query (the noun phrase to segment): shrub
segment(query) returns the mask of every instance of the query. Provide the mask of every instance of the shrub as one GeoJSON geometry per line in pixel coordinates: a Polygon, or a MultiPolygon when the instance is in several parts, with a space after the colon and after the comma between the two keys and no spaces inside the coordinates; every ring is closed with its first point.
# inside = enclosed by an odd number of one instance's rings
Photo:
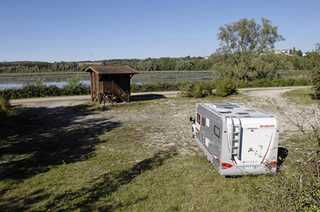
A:
{"type": "Polygon", "coordinates": [[[236,93],[237,91],[237,87],[235,81],[231,79],[225,79],[223,80],[218,80],[216,83],[216,95],[218,96],[225,97],[236,93]]]}
{"type": "Polygon", "coordinates": [[[205,96],[205,92],[204,85],[202,83],[198,82],[199,83],[195,83],[193,86],[191,93],[192,97],[200,98],[205,96]]]}
{"type": "Polygon", "coordinates": [[[83,85],[77,80],[70,80],[67,85],[61,89],[61,95],[67,95],[65,96],[74,95],[82,95],[89,94],[89,89],[88,87],[83,85]]]}
{"type": "Polygon", "coordinates": [[[189,81],[185,81],[181,83],[180,84],[178,87],[179,90],[182,96],[187,97],[192,97],[192,95],[193,83],[189,81]]]}
{"type": "Polygon", "coordinates": [[[131,91],[134,92],[143,92],[160,91],[169,91],[178,90],[180,83],[157,83],[153,84],[132,84],[131,87],[131,91]]]}
{"type": "Polygon", "coordinates": [[[314,98],[316,99],[320,99],[320,70],[318,70],[314,72],[312,81],[314,93],[314,98]]]}
{"type": "Polygon", "coordinates": [[[185,81],[187,82],[180,83],[178,87],[180,92],[181,92],[181,95],[185,97],[194,97],[198,98],[206,96],[213,94],[212,90],[215,88],[215,82],[213,81],[199,81],[193,82],[185,81]]]}

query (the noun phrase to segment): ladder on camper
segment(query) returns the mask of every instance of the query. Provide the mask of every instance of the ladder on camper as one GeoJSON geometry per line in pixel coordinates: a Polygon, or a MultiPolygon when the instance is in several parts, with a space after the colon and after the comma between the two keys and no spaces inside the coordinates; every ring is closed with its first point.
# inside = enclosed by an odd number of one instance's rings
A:
{"type": "Polygon", "coordinates": [[[241,151],[240,147],[241,141],[241,124],[240,120],[236,118],[232,118],[232,152],[232,156],[233,158],[237,157],[238,159],[242,159],[240,158],[241,156],[240,151],[241,151]]]}

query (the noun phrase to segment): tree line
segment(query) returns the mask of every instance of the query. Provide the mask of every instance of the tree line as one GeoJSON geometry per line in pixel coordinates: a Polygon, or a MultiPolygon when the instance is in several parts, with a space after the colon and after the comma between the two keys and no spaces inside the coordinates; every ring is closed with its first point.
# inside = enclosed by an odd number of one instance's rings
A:
{"type": "Polygon", "coordinates": [[[19,62],[21,61],[17,62],[1,62],[0,65],[0,73],[30,73],[51,72],[74,72],[81,71],[77,62],[56,62],[52,63],[46,62],[29,61],[25,61],[19,62]]]}
{"type": "Polygon", "coordinates": [[[185,70],[208,70],[213,66],[212,61],[202,57],[186,57],[176,58],[164,57],[162,58],[133,59],[118,59],[108,60],[92,61],[70,62],[56,62],[52,63],[46,62],[35,62],[31,61],[17,62],[4,62],[0,63],[0,73],[26,73],[49,72],[77,72],[82,71],[85,64],[90,64],[94,63],[101,64],[126,65],[128,65],[137,70],[142,71],[150,71],[185,70]]]}
{"type": "MultiPolygon", "coordinates": [[[[128,65],[139,71],[166,71],[170,70],[179,71],[219,70],[229,68],[236,63],[235,58],[230,55],[224,54],[217,52],[207,58],[199,57],[167,58],[130,59],[109,60],[97,61],[97,63],[108,64],[115,64],[128,65]]],[[[261,78],[269,76],[276,76],[279,71],[288,70],[312,70],[315,68],[320,67],[320,53],[314,50],[306,53],[302,55],[294,53],[290,54],[285,54],[270,52],[266,52],[262,54],[247,53],[247,61],[242,61],[243,65],[251,68],[250,77],[256,77],[261,78]]],[[[45,62],[2,62],[0,65],[0,73],[30,73],[53,72],[78,72],[82,70],[81,64],[85,64],[85,62],[57,62],[53,63],[45,62]]],[[[298,50],[291,50],[293,51],[301,52],[298,50]]]]}
{"type": "MultiPolygon", "coordinates": [[[[139,71],[188,71],[211,70],[223,70],[231,66],[236,62],[233,56],[217,51],[207,58],[199,57],[191,57],[171,58],[167,57],[161,58],[133,59],[124,59],[95,61],[88,61],[88,63],[93,63],[91,62],[105,64],[128,65],[139,71]]],[[[289,50],[289,54],[276,53],[272,51],[258,54],[256,53],[247,53],[246,57],[248,61],[242,65],[248,67],[251,71],[250,75],[260,78],[273,75],[275,76],[284,70],[312,70],[316,68],[320,68],[320,53],[315,50],[310,51],[302,55],[300,50],[294,48],[289,50]]],[[[78,72],[82,71],[82,65],[87,62],[56,62],[52,63],[46,62],[39,62],[0,62],[0,73],[29,73],[52,72],[78,72]]]]}
{"type": "MultiPolygon", "coordinates": [[[[128,65],[140,71],[169,71],[167,70],[184,71],[213,70],[224,64],[228,65],[228,64],[232,63],[228,57],[218,52],[213,54],[209,58],[197,57],[169,58],[128,59],[108,60],[98,61],[94,61],[98,63],[107,64],[128,65]]],[[[256,69],[265,70],[267,69],[272,71],[285,70],[310,70],[320,67],[320,53],[311,50],[304,55],[293,53],[288,55],[271,52],[258,55],[251,55],[253,60],[251,65],[256,69]]],[[[0,62],[0,73],[16,73],[53,72],[76,72],[81,71],[81,65],[86,62],[56,62],[52,63],[46,62],[31,62],[0,62]]],[[[300,52],[300,50],[294,50],[290,50],[300,52]]]]}

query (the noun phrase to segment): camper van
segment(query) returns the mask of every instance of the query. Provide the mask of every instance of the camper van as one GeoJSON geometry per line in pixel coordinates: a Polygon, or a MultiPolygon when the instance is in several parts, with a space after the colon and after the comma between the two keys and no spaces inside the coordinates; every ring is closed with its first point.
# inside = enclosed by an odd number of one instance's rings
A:
{"type": "Polygon", "coordinates": [[[278,127],[276,118],[272,115],[264,113],[233,103],[202,103],[196,105],[196,116],[192,128],[194,138],[209,160],[222,176],[242,175],[275,173],[277,169],[278,135],[278,127]]]}

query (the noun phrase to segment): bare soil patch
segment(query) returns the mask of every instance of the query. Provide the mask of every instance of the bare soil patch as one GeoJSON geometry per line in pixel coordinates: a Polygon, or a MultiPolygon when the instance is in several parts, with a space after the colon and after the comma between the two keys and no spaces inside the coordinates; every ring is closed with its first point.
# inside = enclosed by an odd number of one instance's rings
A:
{"type": "MultiPolygon", "coordinates": [[[[280,139],[282,141],[300,129],[295,124],[303,124],[307,129],[308,123],[313,120],[312,114],[307,112],[311,106],[300,105],[287,101],[287,99],[282,97],[283,93],[292,89],[290,88],[274,88],[276,89],[256,90],[243,91],[241,95],[225,98],[209,98],[199,99],[174,97],[166,98],[163,94],[162,98],[149,100],[144,98],[139,101],[111,106],[104,109],[100,107],[94,112],[80,117],[77,122],[85,125],[93,120],[108,120],[119,123],[128,124],[140,124],[142,130],[147,126],[149,130],[145,130],[145,134],[144,145],[155,147],[161,149],[169,147],[176,148],[182,154],[198,154],[198,149],[191,137],[191,126],[189,121],[189,117],[194,115],[196,103],[205,102],[218,102],[227,101],[236,102],[276,115],[279,121],[281,134],[280,139]]],[[[55,108],[58,110],[62,107],[67,107],[91,103],[81,97],[78,102],[73,99],[54,102],[51,101],[31,102],[22,103],[19,107],[38,108],[36,107],[49,108],[54,112],[55,108]]],[[[175,97],[176,93],[169,92],[167,95],[175,97]]],[[[60,117],[68,117],[66,113],[60,117]]],[[[71,129],[74,127],[71,123],[69,127],[71,129]]]]}

